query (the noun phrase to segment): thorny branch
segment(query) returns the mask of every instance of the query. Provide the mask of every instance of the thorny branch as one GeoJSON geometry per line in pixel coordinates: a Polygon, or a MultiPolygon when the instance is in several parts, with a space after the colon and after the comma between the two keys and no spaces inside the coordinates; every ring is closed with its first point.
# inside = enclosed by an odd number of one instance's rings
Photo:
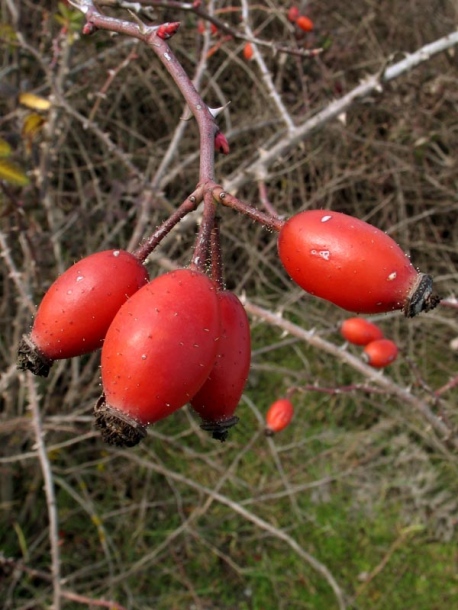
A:
{"type": "Polygon", "coordinates": [[[424,46],[414,53],[410,54],[403,60],[386,68],[379,73],[368,77],[359,85],[343,97],[331,103],[300,125],[296,127],[293,133],[286,134],[273,146],[247,167],[244,173],[239,172],[233,177],[226,180],[223,184],[226,191],[235,192],[252,179],[266,176],[270,167],[300,143],[305,140],[316,131],[332,120],[342,115],[358,100],[365,97],[374,92],[382,92],[384,84],[404,74],[437,54],[445,51],[458,44],[458,32],[454,32],[430,44],[424,46]]]}
{"type": "Polygon", "coordinates": [[[388,376],[379,371],[375,370],[353,355],[321,337],[312,330],[307,330],[285,319],[279,314],[265,309],[245,299],[244,306],[248,313],[255,317],[275,326],[317,348],[338,358],[362,374],[369,380],[384,389],[386,393],[394,396],[404,403],[416,409],[446,444],[450,444],[454,449],[458,449],[458,438],[437,415],[433,413],[429,405],[423,400],[412,394],[409,390],[398,385],[388,376]]]}

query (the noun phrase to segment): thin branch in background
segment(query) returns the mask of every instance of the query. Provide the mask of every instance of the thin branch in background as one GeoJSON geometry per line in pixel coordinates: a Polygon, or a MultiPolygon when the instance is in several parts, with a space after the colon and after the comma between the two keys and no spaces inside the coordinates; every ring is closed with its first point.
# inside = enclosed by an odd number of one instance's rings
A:
{"type": "Polygon", "coordinates": [[[269,198],[268,193],[267,186],[264,180],[260,179],[258,182],[258,186],[259,198],[262,205],[269,215],[279,217],[277,212],[271,202],[269,198]]]}
{"type": "MultiPolygon", "coordinates": [[[[279,94],[272,80],[271,72],[268,68],[256,44],[252,42],[253,58],[260,70],[262,79],[267,90],[269,96],[272,100],[283,121],[287,128],[288,134],[293,134],[295,127],[293,121],[287,109],[283,103],[279,94]]],[[[254,38],[253,32],[250,25],[250,18],[249,14],[250,10],[248,0],[241,0],[242,10],[242,21],[246,35],[250,38],[254,38]]],[[[265,178],[265,175],[261,174],[256,177],[261,179],[265,178]]]]}
{"type": "Polygon", "coordinates": [[[51,554],[51,568],[53,592],[53,610],[60,610],[62,606],[61,565],[59,542],[59,526],[55,493],[53,475],[45,443],[39,404],[40,399],[37,393],[35,379],[31,373],[27,372],[25,375],[28,391],[29,401],[29,405],[32,416],[37,452],[43,476],[49,523],[49,538],[51,554]]]}
{"type": "Polygon", "coordinates": [[[0,230],[0,257],[3,258],[9,271],[9,276],[13,281],[20,296],[22,301],[27,307],[31,314],[35,315],[35,306],[30,295],[28,293],[26,287],[23,282],[20,271],[18,270],[14,261],[11,255],[11,251],[4,233],[0,230]]]}
{"type": "Polygon", "coordinates": [[[109,70],[107,78],[105,82],[100,89],[95,95],[96,99],[94,104],[88,116],[88,121],[92,123],[93,122],[102,102],[106,97],[108,91],[121,71],[129,66],[130,62],[137,58],[136,50],[132,49],[124,60],[118,65],[116,67],[109,70]]]}
{"type": "Polygon", "coordinates": [[[253,513],[242,507],[240,503],[235,501],[230,498],[176,472],[170,470],[160,464],[144,459],[133,453],[125,453],[120,454],[126,458],[135,462],[148,469],[154,470],[162,475],[207,495],[215,501],[220,503],[228,507],[246,520],[252,523],[272,536],[284,542],[314,570],[324,578],[332,590],[336,599],[339,610],[346,610],[347,607],[344,594],[330,570],[313,556],[300,546],[298,542],[283,530],[275,526],[253,513]]]}
{"type": "MultiPolygon", "coordinates": [[[[92,606],[106,608],[110,610],[126,610],[128,609],[114,601],[109,600],[97,599],[77,594],[72,591],[62,589],[61,594],[62,598],[71,601],[88,606],[90,609],[92,606]]],[[[0,556],[0,567],[13,569],[19,572],[24,572],[32,578],[40,579],[46,582],[52,582],[52,576],[46,572],[29,567],[21,561],[7,557],[0,556]]]]}
{"type": "MultiPolygon", "coordinates": [[[[296,495],[287,477],[280,458],[274,439],[270,437],[265,437],[274,462],[279,474],[294,512],[300,522],[302,519],[302,515],[297,500],[296,495]]],[[[260,431],[264,434],[265,428],[265,423],[264,419],[254,403],[245,395],[244,400],[248,405],[254,414],[259,424],[260,431]]]]}
{"type": "Polygon", "coordinates": [[[270,167],[294,148],[330,121],[344,114],[357,100],[376,92],[382,92],[384,84],[408,72],[422,63],[428,61],[435,55],[453,47],[458,44],[458,32],[454,32],[430,44],[424,46],[411,54],[405,59],[383,70],[378,74],[372,75],[363,80],[357,87],[341,98],[329,104],[322,110],[295,128],[294,132],[284,136],[273,146],[267,151],[263,151],[262,156],[245,168],[245,172],[237,172],[234,177],[226,179],[223,185],[225,190],[235,192],[248,182],[260,176],[266,176],[270,167]]]}

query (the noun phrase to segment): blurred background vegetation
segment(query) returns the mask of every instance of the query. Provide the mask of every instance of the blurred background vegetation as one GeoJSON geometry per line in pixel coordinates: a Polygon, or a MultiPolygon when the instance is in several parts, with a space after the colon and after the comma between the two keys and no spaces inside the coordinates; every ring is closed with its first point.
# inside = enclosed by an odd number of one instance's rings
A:
{"type": "MultiPolygon", "coordinates": [[[[241,420],[224,445],[211,440],[186,408],[154,426],[145,442],[133,450],[119,451],[104,445],[93,427],[91,411],[100,391],[99,353],[55,364],[48,379],[35,381],[56,492],[65,609],[94,608],[106,599],[128,610],[212,610],[329,609],[339,607],[328,581],[297,551],[298,547],[326,566],[344,592],[346,607],[364,610],[432,610],[458,607],[458,481],[456,453],[412,407],[376,387],[342,361],[258,319],[252,319],[253,361],[248,385],[238,411],[241,420]],[[303,389],[294,396],[296,415],[290,427],[272,440],[263,435],[263,417],[268,405],[293,385],[303,389]]],[[[181,95],[152,52],[135,41],[101,32],[82,37],[83,16],[63,2],[0,0],[0,137],[7,147],[9,179],[1,182],[1,323],[0,594],[5,610],[44,610],[52,607],[52,585],[48,514],[24,374],[16,372],[15,357],[20,336],[29,329],[35,306],[56,276],[80,257],[110,247],[134,248],[194,189],[198,176],[198,131],[193,121],[179,121],[185,112],[181,95]],[[35,93],[52,103],[43,109],[19,102],[24,93],[35,93]],[[166,152],[172,156],[164,171],[161,166],[166,152]]],[[[357,103],[341,119],[328,124],[271,166],[266,182],[269,202],[284,217],[304,208],[328,208],[355,215],[388,232],[411,256],[415,265],[434,276],[437,291],[444,297],[456,296],[458,248],[458,60],[454,49],[439,55],[357,103]]],[[[302,33],[285,19],[289,3],[276,1],[250,5],[250,24],[258,37],[294,49],[325,49],[312,59],[259,47],[285,106],[296,125],[387,65],[456,29],[457,7],[453,0],[364,1],[351,3],[310,1],[301,7],[315,22],[314,32],[302,33]]],[[[198,32],[196,15],[165,2],[147,2],[142,18],[183,24],[170,44],[191,77],[206,58],[199,89],[211,108],[230,103],[218,120],[231,145],[231,154],[217,160],[217,181],[231,181],[276,140],[284,127],[255,62],[243,59],[243,42],[218,33],[206,39],[198,32]]],[[[227,288],[343,347],[338,328],[346,313],[293,287],[278,261],[275,236],[226,208],[220,211],[227,288]]],[[[456,309],[443,306],[411,321],[397,314],[376,317],[376,321],[401,349],[400,359],[383,374],[424,401],[454,432],[458,423],[456,385],[458,354],[452,342],[458,335],[456,309]]],[[[152,278],[167,269],[170,262],[188,264],[199,215],[195,213],[176,228],[147,263],[152,278]]],[[[216,16],[241,30],[239,4],[222,1],[211,4],[216,16]]],[[[236,195],[261,208],[257,181],[249,175],[236,195]]],[[[104,11],[128,19],[130,14],[105,6],[104,11]]]]}

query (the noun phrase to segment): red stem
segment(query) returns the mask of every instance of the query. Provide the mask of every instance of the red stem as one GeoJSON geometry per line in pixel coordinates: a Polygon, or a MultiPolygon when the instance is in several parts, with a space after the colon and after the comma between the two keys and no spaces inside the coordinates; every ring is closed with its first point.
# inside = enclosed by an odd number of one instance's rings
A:
{"type": "Polygon", "coordinates": [[[214,180],[214,139],[218,129],[216,122],[207,105],[203,100],[185,71],[166,41],[156,35],[160,26],[149,26],[142,24],[137,24],[119,19],[108,17],[102,14],[92,5],[86,12],[87,22],[92,24],[98,28],[125,34],[145,42],[157,56],[171,76],[187,103],[198,124],[200,139],[200,163],[199,182],[203,183],[209,180],[214,180]]]}
{"type": "Polygon", "coordinates": [[[202,219],[198,234],[195,243],[193,255],[190,267],[205,273],[207,265],[209,252],[209,247],[216,214],[216,206],[210,191],[206,191],[204,195],[204,207],[202,219]]]}
{"type": "Polygon", "coordinates": [[[247,216],[257,222],[274,231],[280,231],[286,221],[274,216],[266,214],[251,206],[250,206],[227,192],[219,185],[215,185],[212,189],[213,196],[215,200],[247,216]]]}
{"type": "Polygon", "coordinates": [[[214,220],[214,225],[211,234],[210,248],[211,250],[211,271],[213,280],[221,291],[224,290],[224,284],[223,271],[221,247],[219,223],[219,218],[216,216],[214,220]]]}
{"type": "Polygon", "coordinates": [[[144,262],[151,253],[180,220],[192,211],[194,211],[202,200],[202,193],[197,191],[185,200],[162,224],[158,226],[154,233],[141,244],[133,253],[136,258],[142,262],[144,262]]]}

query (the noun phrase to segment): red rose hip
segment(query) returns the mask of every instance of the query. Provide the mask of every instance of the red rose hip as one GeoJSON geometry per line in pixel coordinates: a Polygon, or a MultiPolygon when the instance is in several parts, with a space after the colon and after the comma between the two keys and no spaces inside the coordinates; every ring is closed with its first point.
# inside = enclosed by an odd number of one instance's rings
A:
{"type": "Polygon", "coordinates": [[[272,403],[267,412],[265,417],[266,425],[265,433],[267,436],[271,436],[286,428],[292,420],[294,413],[294,408],[292,402],[286,398],[281,398],[272,403]]]}
{"type": "Polygon", "coordinates": [[[363,356],[364,360],[371,366],[375,368],[383,368],[395,361],[398,355],[398,350],[397,346],[393,341],[386,339],[380,339],[371,342],[364,347],[363,356]]]}
{"type": "Polygon", "coordinates": [[[206,381],[190,402],[194,411],[199,414],[203,421],[201,427],[211,433],[213,438],[222,441],[226,440],[229,428],[236,424],[238,419],[234,414],[240,400],[249,372],[251,357],[251,344],[249,322],[244,308],[237,296],[228,291],[220,291],[218,295],[221,318],[221,333],[218,343],[218,350],[214,365],[206,381]]]}
{"type": "Polygon", "coordinates": [[[95,408],[96,423],[105,441],[118,446],[134,446],[145,436],[146,426],[166,417],[184,405],[197,393],[207,378],[215,362],[220,332],[220,317],[219,304],[214,283],[202,273],[185,268],[159,276],[141,289],[120,308],[106,334],[101,356],[101,373],[104,396],[98,402],[95,408]]]}
{"type": "Polygon", "coordinates": [[[355,317],[346,319],[341,325],[340,328],[341,335],[349,342],[356,345],[366,345],[372,341],[383,338],[383,332],[377,325],[363,318],[355,317]]]}
{"type": "Polygon", "coordinates": [[[305,32],[309,32],[313,31],[314,27],[314,24],[312,20],[308,17],[304,15],[299,15],[295,21],[296,24],[301,30],[305,32]]]}
{"type": "Polygon", "coordinates": [[[87,256],[64,272],[50,287],[39,305],[30,335],[23,338],[19,348],[18,359],[18,368],[46,377],[54,360],[70,358],[91,352],[100,347],[110,324],[121,305],[133,294],[149,280],[146,268],[134,255],[122,250],[107,250],[87,256]]]}
{"type": "Polygon", "coordinates": [[[423,311],[427,311],[438,305],[440,298],[432,294],[432,279],[416,270],[401,249],[389,236],[370,224],[342,213],[322,210],[309,210],[297,214],[286,221],[280,230],[278,240],[278,249],[281,262],[293,280],[305,290],[311,294],[329,301],[344,309],[357,313],[378,313],[402,309],[407,317],[412,317],[423,311]]]}

